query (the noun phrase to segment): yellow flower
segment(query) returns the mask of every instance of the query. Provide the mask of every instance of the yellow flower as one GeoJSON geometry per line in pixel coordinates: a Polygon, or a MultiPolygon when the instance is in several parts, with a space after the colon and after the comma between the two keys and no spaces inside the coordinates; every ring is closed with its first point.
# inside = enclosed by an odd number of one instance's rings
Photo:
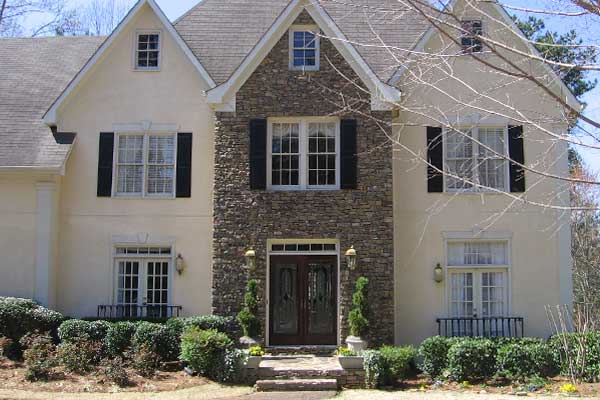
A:
{"type": "Polygon", "coordinates": [[[569,383],[569,384],[562,385],[559,390],[564,393],[572,393],[577,392],[577,387],[572,384],[569,383]]]}

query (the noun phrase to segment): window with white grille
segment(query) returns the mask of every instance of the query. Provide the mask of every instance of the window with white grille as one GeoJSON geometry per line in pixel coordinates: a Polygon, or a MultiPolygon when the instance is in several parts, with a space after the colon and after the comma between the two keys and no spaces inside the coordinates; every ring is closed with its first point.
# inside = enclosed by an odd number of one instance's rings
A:
{"type": "Polygon", "coordinates": [[[316,26],[295,26],[290,29],[289,35],[290,37],[290,70],[314,71],[319,70],[319,59],[320,43],[316,26]]]}
{"type": "Polygon", "coordinates": [[[135,68],[138,70],[158,70],[160,66],[160,32],[138,32],[137,36],[135,56],[135,68]]]}

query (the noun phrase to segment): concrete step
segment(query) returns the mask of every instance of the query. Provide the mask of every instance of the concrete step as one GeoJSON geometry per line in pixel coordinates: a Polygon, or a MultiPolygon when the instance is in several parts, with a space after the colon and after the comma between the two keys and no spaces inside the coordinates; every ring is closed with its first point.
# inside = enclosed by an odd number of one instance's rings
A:
{"type": "Polygon", "coordinates": [[[268,380],[258,380],[255,386],[256,390],[263,392],[270,391],[274,392],[281,391],[336,391],[338,388],[338,384],[336,379],[272,379],[268,380]]]}

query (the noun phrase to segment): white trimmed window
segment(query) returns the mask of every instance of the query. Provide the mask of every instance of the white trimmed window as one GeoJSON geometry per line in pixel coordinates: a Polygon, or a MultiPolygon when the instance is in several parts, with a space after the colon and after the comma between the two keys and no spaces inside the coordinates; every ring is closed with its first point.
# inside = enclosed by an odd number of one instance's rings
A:
{"type": "Polygon", "coordinates": [[[461,25],[462,33],[460,38],[461,42],[462,52],[466,54],[473,53],[478,53],[483,51],[483,45],[479,37],[483,35],[483,24],[481,20],[465,20],[461,21],[461,25]]]}
{"type": "Polygon", "coordinates": [[[448,242],[448,274],[449,290],[448,297],[450,317],[470,318],[485,317],[499,317],[508,315],[508,295],[509,291],[508,272],[509,267],[508,242],[504,241],[470,241],[466,242],[448,242]]]}
{"type": "Polygon", "coordinates": [[[168,306],[170,302],[172,251],[172,247],[148,247],[129,246],[125,247],[116,247],[114,255],[115,269],[115,304],[121,306],[118,310],[119,317],[141,317],[164,318],[169,316],[168,306]]]}
{"type": "Polygon", "coordinates": [[[268,188],[275,190],[333,189],[339,189],[340,175],[340,160],[339,121],[331,119],[286,119],[270,121],[268,132],[268,188]]]}
{"type": "Polygon", "coordinates": [[[135,68],[138,70],[158,70],[160,67],[160,46],[161,48],[160,32],[156,31],[146,32],[136,32],[135,68]]]}
{"type": "Polygon", "coordinates": [[[320,42],[316,26],[294,26],[289,30],[290,42],[290,69],[293,70],[314,71],[319,70],[320,64],[320,42]]]}
{"type": "Polygon", "coordinates": [[[115,195],[127,197],[163,197],[172,198],[175,194],[176,134],[118,134],[116,142],[115,179],[115,195]]]}
{"type": "Polygon", "coordinates": [[[446,191],[452,192],[461,191],[480,191],[486,189],[476,186],[481,185],[485,187],[504,191],[508,189],[509,168],[508,157],[508,127],[503,125],[498,127],[481,127],[461,128],[454,130],[446,130],[444,136],[445,169],[448,174],[445,179],[446,191]]]}

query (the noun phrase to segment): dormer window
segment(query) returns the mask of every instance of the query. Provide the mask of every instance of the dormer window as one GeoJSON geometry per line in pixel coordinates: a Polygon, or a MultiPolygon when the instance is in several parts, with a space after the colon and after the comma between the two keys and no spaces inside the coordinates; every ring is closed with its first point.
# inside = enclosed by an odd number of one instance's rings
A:
{"type": "Polygon", "coordinates": [[[137,34],[135,60],[135,68],[138,70],[158,70],[160,65],[160,32],[138,32],[137,34]]]}
{"type": "Polygon", "coordinates": [[[483,47],[481,39],[479,37],[483,35],[483,26],[481,20],[465,20],[461,22],[462,35],[461,36],[461,42],[462,52],[467,54],[470,53],[478,53],[483,51],[483,47]]]}
{"type": "Polygon", "coordinates": [[[297,26],[290,29],[290,70],[313,71],[319,70],[319,37],[317,33],[317,28],[313,26],[297,26]]]}

